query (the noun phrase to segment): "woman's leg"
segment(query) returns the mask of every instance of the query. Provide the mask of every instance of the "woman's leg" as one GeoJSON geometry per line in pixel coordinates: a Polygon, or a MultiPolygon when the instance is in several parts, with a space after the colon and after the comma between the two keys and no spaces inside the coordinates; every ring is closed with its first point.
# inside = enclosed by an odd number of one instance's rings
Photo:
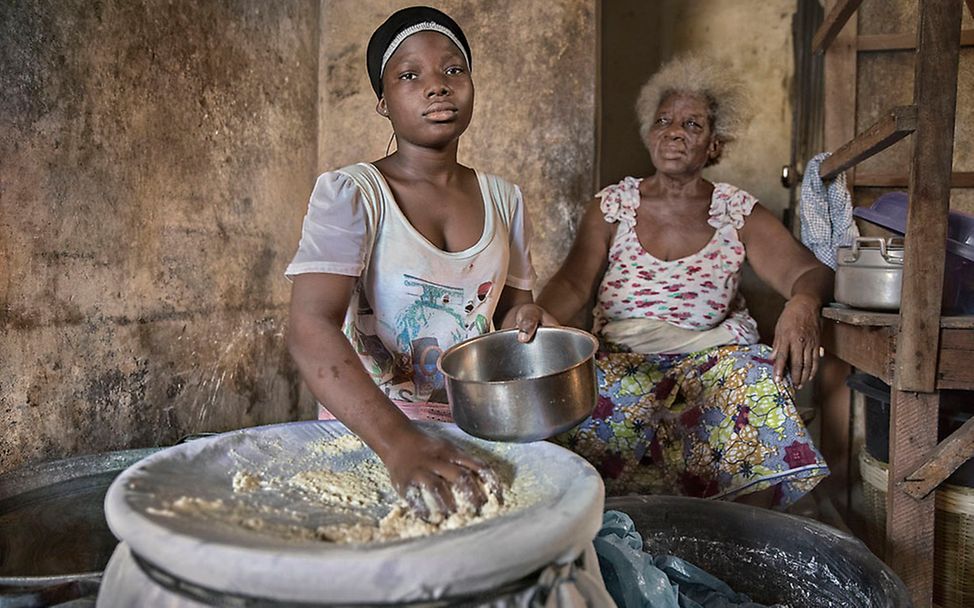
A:
{"type": "Polygon", "coordinates": [[[794,390],[789,381],[774,381],[770,348],[764,345],[720,347],[692,355],[682,364],[683,392],[696,421],[686,432],[693,446],[688,467],[692,475],[712,478],[720,489],[718,497],[733,498],[772,489],[774,506],[782,509],[810,490],[829,472],[824,460],[813,444],[795,407],[794,390]]]}
{"type": "Polygon", "coordinates": [[[681,472],[678,467],[668,465],[664,452],[676,444],[669,435],[669,427],[661,428],[659,418],[667,415],[666,409],[673,396],[665,389],[666,397],[659,399],[655,395],[675,381],[666,374],[680,358],[626,353],[599,352],[596,362],[599,393],[597,405],[591,416],[574,429],[553,440],[585,457],[602,474],[608,495],[633,493],[648,494],[670,494],[681,472]]]}

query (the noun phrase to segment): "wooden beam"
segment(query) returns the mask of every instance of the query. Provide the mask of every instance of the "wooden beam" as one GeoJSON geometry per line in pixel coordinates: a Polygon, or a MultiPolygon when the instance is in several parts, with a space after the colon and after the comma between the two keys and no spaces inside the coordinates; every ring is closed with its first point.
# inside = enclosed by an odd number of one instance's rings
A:
{"type": "Polygon", "coordinates": [[[897,342],[891,411],[889,481],[887,496],[887,552],[891,565],[909,589],[914,607],[925,608],[932,606],[934,554],[934,495],[918,500],[906,492],[900,483],[925,462],[937,443],[937,425],[940,396],[935,391],[940,337],[940,321],[955,117],[962,4],[957,0],[927,0],[919,2],[913,102],[918,110],[912,153],[899,330],[897,342]]]}
{"type": "Polygon", "coordinates": [[[900,483],[926,461],[927,456],[937,443],[939,395],[935,393],[915,393],[894,390],[892,394],[890,432],[890,458],[887,494],[886,545],[885,554],[887,562],[900,577],[909,589],[915,608],[930,608],[932,603],[935,498],[932,494],[920,500],[906,493],[900,483]]]}
{"type": "Polygon", "coordinates": [[[851,408],[852,396],[846,380],[852,371],[849,364],[828,352],[820,359],[818,372],[813,382],[813,402],[821,407],[820,434],[819,449],[829,466],[831,474],[822,482],[822,487],[842,517],[847,517],[849,509],[849,500],[850,480],[853,476],[854,453],[852,449],[852,421],[851,408]]]}
{"type": "Polygon", "coordinates": [[[829,320],[823,322],[823,332],[822,345],[827,352],[863,371],[879,378],[888,384],[892,383],[895,353],[895,327],[881,327],[859,326],[829,320]]]}
{"type": "MultiPolygon", "coordinates": [[[[824,61],[823,121],[824,132],[823,145],[825,150],[835,150],[856,135],[857,57],[855,46],[858,29],[858,20],[854,13],[825,54],[824,61]]],[[[827,12],[833,10],[841,0],[826,0],[825,8],[827,12]]],[[[847,172],[848,186],[851,190],[856,168],[852,168],[847,172]]]]}
{"type": "MultiPolygon", "coordinates": [[[[908,172],[871,172],[857,172],[854,178],[855,186],[868,187],[901,187],[906,188],[909,184],[909,177],[908,172]]],[[[974,172],[955,171],[951,173],[950,184],[951,188],[974,188],[974,172]]]]}
{"type": "Polygon", "coordinates": [[[972,417],[937,446],[928,460],[912,473],[906,476],[905,481],[900,484],[904,491],[919,501],[925,498],[963,464],[970,458],[974,456],[974,417],[972,417]]]}
{"type": "Polygon", "coordinates": [[[858,8],[863,0],[838,0],[832,8],[814,35],[812,42],[812,53],[821,54],[833,42],[858,8]]]}
{"type": "Polygon", "coordinates": [[[917,107],[912,105],[893,108],[889,113],[865,131],[838,149],[829,157],[822,162],[820,169],[820,175],[823,180],[832,179],[838,174],[885,149],[914,131],[917,124],[917,107]]]}
{"type": "MultiPolygon", "coordinates": [[[[912,50],[916,49],[916,33],[903,33],[901,34],[888,34],[860,35],[857,39],[857,49],[861,52],[912,50]]],[[[974,29],[966,29],[961,31],[961,38],[960,43],[961,47],[974,46],[974,29]]],[[[969,0],[973,4],[974,0],[969,0]]]]}
{"type": "Polygon", "coordinates": [[[914,104],[917,110],[911,165],[900,318],[895,379],[897,390],[929,393],[935,391],[945,256],[956,104],[960,30],[962,5],[956,0],[928,0],[919,4],[918,47],[915,63],[914,104]]]}

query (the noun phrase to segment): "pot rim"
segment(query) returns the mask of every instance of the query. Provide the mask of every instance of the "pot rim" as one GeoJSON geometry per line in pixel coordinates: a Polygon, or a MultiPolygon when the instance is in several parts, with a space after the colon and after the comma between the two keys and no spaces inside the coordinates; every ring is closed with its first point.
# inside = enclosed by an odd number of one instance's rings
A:
{"type": "Polygon", "coordinates": [[[554,331],[572,333],[589,341],[592,348],[591,353],[577,362],[562,369],[555,370],[542,375],[520,377],[504,380],[479,380],[463,379],[449,373],[443,368],[443,362],[448,356],[477,342],[497,335],[514,333],[520,331],[516,327],[482,334],[456,344],[441,353],[436,362],[437,369],[450,381],[467,384],[488,385],[505,385],[526,380],[535,380],[557,376],[578,368],[593,359],[598,350],[599,342],[597,338],[589,332],[577,328],[558,326],[540,326],[536,329],[538,333],[554,331]]]}

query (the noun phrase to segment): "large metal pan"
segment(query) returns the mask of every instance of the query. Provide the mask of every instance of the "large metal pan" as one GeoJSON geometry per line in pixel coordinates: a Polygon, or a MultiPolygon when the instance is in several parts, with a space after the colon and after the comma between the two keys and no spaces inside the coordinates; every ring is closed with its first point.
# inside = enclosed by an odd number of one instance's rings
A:
{"type": "Polygon", "coordinates": [[[542,440],[572,428],[592,413],[598,397],[594,361],[598,340],[586,331],[561,327],[541,327],[530,343],[519,343],[516,329],[485,334],[455,345],[443,353],[438,362],[439,369],[444,374],[448,397],[455,423],[469,434],[488,440],[522,442],[542,440]]]}

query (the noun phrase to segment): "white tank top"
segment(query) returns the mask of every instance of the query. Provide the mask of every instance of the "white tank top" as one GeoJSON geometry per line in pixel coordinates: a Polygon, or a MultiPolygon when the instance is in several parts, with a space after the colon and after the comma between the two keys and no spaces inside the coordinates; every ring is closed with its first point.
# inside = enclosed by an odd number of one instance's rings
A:
{"type": "Polygon", "coordinates": [[[285,273],[290,276],[310,271],[359,276],[343,328],[374,381],[390,398],[402,401],[446,401],[443,378],[435,366],[440,353],[456,343],[492,330],[492,318],[504,285],[531,291],[536,279],[527,245],[529,228],[519,188],[500,178],[476,172],[485,209],[482,237],[468,249],[450,253],[437,248],[409,223],[380,172],[372,164],[360,163],[321,176],[312,195],[298,251],[285,273]]]}

